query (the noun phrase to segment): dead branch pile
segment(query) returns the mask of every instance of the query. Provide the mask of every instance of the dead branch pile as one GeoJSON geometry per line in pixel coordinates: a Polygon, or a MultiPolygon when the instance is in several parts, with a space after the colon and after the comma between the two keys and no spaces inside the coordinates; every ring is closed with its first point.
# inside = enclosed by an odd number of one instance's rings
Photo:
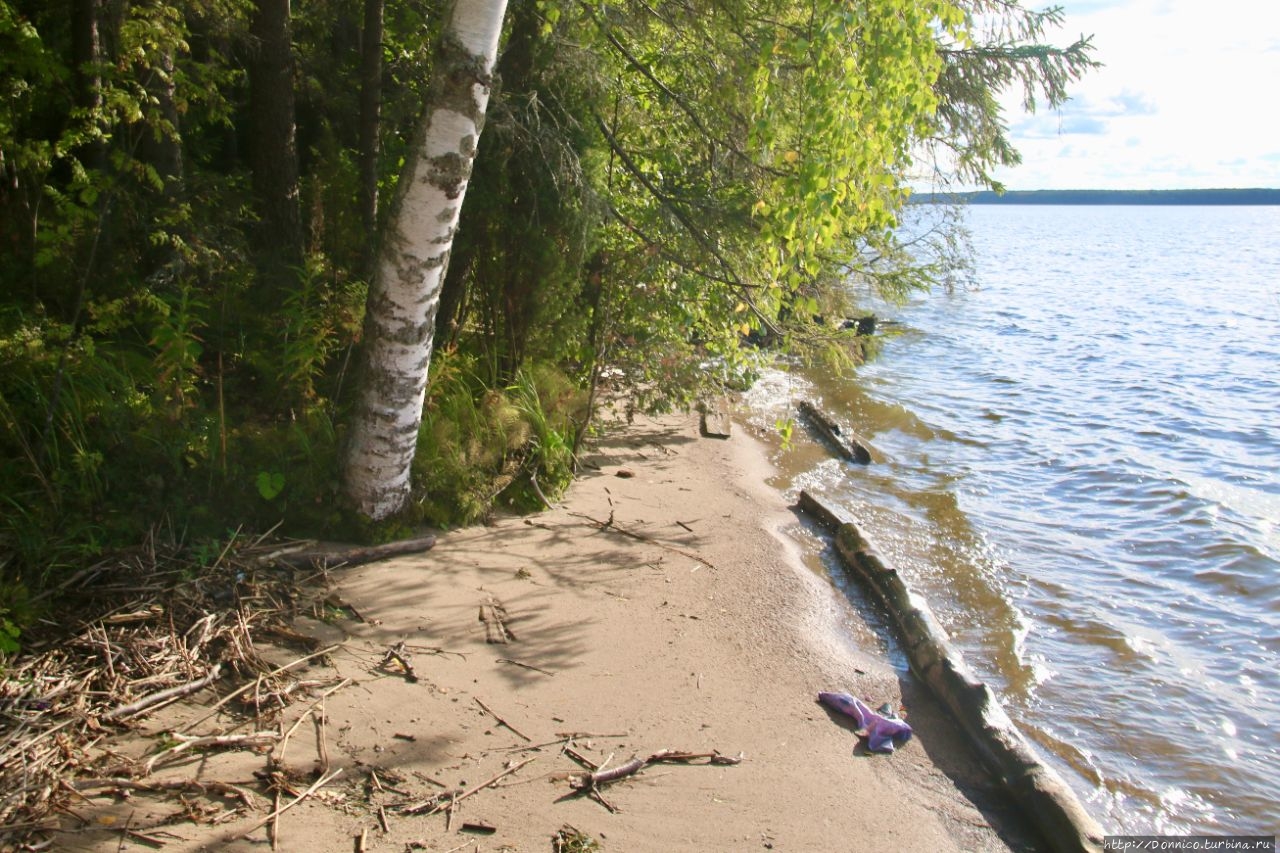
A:
{"type": "MultiPolygon", "coordinates": [[[[255,650],[254,635],[259,632],[277,639],[312,596],[323,598],[328,560],[302,555],[309,543],[284,543],[264,537],[230,541],[212,561],[196,559],[189,551],[161,545],[153,535],[141,549],[100,563],[75,575],[49,597],[49,612],[24,634],[25,652],[0,668],[0,837],[41,828],[78,788],[77,779],[110,779],[117,788],[141,782],[155,762],[123,767],[121,758],[92,758],[94,745],[130,722],[184,697],[234,678],[248,686],[238,696],[247,711],[259,716],[284,708],[302,683],[282,671],[272,672],[255,650]]],[[[188,738],[180,744],[204,745],[188,738]]],[[[353,562],[366,562],[362,551],[353,562]]]]}

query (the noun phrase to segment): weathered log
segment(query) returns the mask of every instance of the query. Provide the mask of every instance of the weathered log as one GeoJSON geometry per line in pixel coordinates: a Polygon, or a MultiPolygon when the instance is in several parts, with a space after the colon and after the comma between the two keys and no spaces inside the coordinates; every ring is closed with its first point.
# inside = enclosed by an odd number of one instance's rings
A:
{"type": "Polygon", "coordinates": [[[493,644],[506,644],[517,639],[508,624],[508,614],[503,604],[490,593],[487,602],[480,605],[479,614],[479,621],[485,624],[486,636],[486,642],[493,644]]]}
{"type": "Polygon", "coordinates": [[[394,557],[425,552],[436,545],[436,536],[428,535],[371,546],[336,547],[290,553],[275,553],[268,562],[296,569],[326,570],[341,567],[351,567],[394,557]]]}
{"type": "Polygon", "coordinates": [[[797,507],[813,516],[834,533],[836,549],[846,564],[890,613],[913,669],[950,712],[970,738],[984,764],[1019,803],[1053,849],[1065,853],[1094,853],[1102,848],[1103,831],[1059,774],[1046,764],[1012,723],[992,690],[975,676],[933,615],[925,599],[910,589],[900,574],[877,554],[860,530],[845,513],[802,491],[797,507]]]}
{"type": "Polygon", "coordinates": [[[849,461],[865,465],[871,462],[872,458],[868,445],[854,433],[845,430],[833,420],[807,401],[799,401],[797,408],[811,428],[843,458],[849,461]]]}

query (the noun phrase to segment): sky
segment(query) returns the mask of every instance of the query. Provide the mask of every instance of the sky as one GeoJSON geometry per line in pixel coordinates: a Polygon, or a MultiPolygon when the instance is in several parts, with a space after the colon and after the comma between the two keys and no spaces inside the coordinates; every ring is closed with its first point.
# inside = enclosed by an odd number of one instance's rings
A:
{"type": "MultiPolygon", "coordinates": [[[[1032,117],[1022,112],[1017,94],[1006,97],[1008,121],[1014,143],[1023,156],[1023,165],[995,173],[1008,189],[1159,189],[1241,187],[1280,187],[1280,0],[1056,0],[1065,12],[1064,26],[1046,35],[1056,44],[1065,46],[1081,35],[1093,35],[1097,59],[1105,64],[1071,87],[1072,99],[1056,111],[1043,107],[1032,117]]],[[[1027,2],[1028,8],[1044,8],[1045,3],[1027,2]]]]}

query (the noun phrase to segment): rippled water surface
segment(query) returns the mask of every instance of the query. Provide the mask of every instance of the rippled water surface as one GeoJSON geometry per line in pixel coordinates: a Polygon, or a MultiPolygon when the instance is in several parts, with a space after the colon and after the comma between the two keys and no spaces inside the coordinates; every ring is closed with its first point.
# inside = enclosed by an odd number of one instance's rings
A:
{"type": "Polygon", "coordinates": [[[1280,819],[1280,207],[972,207],[967,214],[976,256],[976,289],[920,296],[902,307],[875,306],[899,325],[880,358],[853,377],[772,376],[753,395],[758,419],[769,424],[792,400],[811,395],[871,442],[879,459],[867,469],[840,464],[798,447],[783,461],[791,487],[806,486],[844,505],[863,521],[880,550],[924,590],[975,668],[1000,691],[1014,719],[1065,774],[1108,829],[1135,832],[1276,833],[1280,819]]]}

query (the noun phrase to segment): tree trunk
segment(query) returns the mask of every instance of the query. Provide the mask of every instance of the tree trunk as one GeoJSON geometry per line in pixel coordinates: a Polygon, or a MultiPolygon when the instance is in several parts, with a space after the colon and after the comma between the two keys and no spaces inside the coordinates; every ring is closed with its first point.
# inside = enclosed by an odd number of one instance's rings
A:
{"type": "Polygon", "coordinates": [[[475,247],[473,241],[464,241],[458,252],[452,256],[443,282],[439,306],[435,324],[435,336],[446,348],[457,342],[461,326],[465,318],[463,311],[467,295],[468,285],[474,265],[475,247]]]}
{"type": "Polygon", "coordinates": [[[431,89],[380,248],[367,306],[360,383],[344,465],[344,493],[355,509],[376,522],[402,510],[410,494],[410,471],[420,427],[440,292],[486,109],[507,0],[456,0],[437,48],[431,89]]]}
{"type": "MultiPolygon", "coordinates": [[[[94,124],[99,123],[102,100],[100,68],[103,58],[101,32],[102,0],[72,0],[71,8],[72,50],[72,64],[75,104],[90,116],[94,124]]],[[[105,164],[106,147],[99,138],[83,145],[78,153],[82,162],[87,169],[100,170],[105,164]]]]}
{"type": "Polygon", "coordinates": [[[290,29],[290,0],[256,0],[249,32],[253,42],[249,66],[250,100],[253,134],[250,145],[252,180],[260,221],[255,230],[254,245],[270,289],[280,288],[287,279],[289,267],[302,266],[303,243],[296,134],[296,108],[293,76],[294,68],[290,29]]]}
{"type": "MultiPolygon", "coordinates": [[[[382,91],[382,67],[384,0],[365,0],[361,50],[361,79],[359,133],[359,204],[366,240],[373,245],[377,222],[380,122],[382,91]]],[[[373,251],[369,251],[365,267],[371,270],[376,256],[373,251]]]]}

